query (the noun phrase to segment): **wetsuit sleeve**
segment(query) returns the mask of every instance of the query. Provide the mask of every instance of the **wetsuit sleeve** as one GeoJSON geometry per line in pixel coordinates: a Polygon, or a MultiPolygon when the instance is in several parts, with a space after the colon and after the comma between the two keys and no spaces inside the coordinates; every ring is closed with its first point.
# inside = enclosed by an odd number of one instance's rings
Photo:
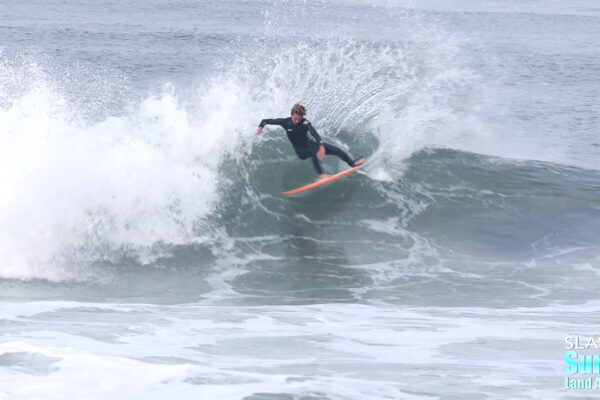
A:
{"type": "Polygon", "coordinates": [[[311,134],[315,139],[318,145],[319,144],[321,143],[321,138],[317,131],[316,130],[312,125],[311,123],[307,121],[307,125],[308,129],[311,134]]]}
{"type": "Polygon", "coordinates": [[[259,127],[263,127],[266,125],[278,125],[282,127],[286,119],[284,118],[279,118],[275,119],[264,119],[260,121],[259,127]]]}

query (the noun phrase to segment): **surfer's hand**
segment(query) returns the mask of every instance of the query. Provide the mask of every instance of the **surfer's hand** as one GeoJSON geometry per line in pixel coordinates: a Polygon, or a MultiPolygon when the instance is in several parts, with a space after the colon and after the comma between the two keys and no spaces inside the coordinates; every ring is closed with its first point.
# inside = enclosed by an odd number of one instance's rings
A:
{"type": "Polygon", "coordinates": [[[320,145],[319,149],[316,154],[318,159],[321,160],[324,158],[325,154],[325,149],[323,145],[320,145]]]}
{"type": "Polygon", "coordinates": [[[262,134],[263,128],[264,127],[258,127],[256,135],[258,135],[262,134]]]}

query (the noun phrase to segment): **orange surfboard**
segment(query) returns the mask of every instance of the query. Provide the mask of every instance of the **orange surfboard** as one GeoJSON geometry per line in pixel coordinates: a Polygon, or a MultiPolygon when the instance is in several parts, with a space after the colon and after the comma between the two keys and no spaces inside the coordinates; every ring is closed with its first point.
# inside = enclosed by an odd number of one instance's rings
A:
{"type": "Polygon", "coordinates": [[[351,168],[341,172],[332,176],[301,187],[296,189],[290,190],[285,192],[281,192],[282,195],[287,196],[299,194],[307,191],[314,188],[331,182],[335,180],[351,173],[359,169],[364,163],[362,165],[351,168]]]}

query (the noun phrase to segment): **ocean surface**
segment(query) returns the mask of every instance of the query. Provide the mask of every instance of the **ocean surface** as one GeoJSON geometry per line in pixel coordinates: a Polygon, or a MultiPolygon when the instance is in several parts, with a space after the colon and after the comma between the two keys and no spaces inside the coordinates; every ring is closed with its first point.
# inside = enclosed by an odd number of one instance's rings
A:
{"type": "MultiPolygon", "coordinates": [[[[0,9],[0,399],[238,399],[242,400],[435,399],[579,399],[600,396],[600,390],[565,389],[565,338],[600,336],[600,4],[594,0],[459,0],[447,1],[271,0],[29,1],[3,0],[0,9]],[[261,118],[287,117],[294,102],[306,104],[308,117],[325,140],[369,161],[360,171],[302,198],[284,198],[279,193],[313,181],[316,175],[309,160],[298,160],[280,127],[267,127],[262,137],[255,134],[261,118]]],[[[336,158],[326,157],[325,168],[331,173],[346,168],[336,158]]]]}

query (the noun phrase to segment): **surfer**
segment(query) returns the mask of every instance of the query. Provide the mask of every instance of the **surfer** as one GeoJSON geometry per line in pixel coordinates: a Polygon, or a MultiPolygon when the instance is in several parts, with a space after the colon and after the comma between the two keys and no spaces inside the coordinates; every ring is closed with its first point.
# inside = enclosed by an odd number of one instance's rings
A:
{"type": "Polygon", "coordinates": [[[303,117],[306,115],[306,108],[300,104],[295,104],[291,111],[291,117],[286,118],[268,119],[263,119],[260,123],[257,131],[257,135],[262,134],[264,125],[279,125],[285,129],[288,137],[300,159],[304,159],[311,158],[320,179],[325,179],[331,176],[324,173],[320,163],[325,155],[336,155],[344,161],[351,167],[359,166],[366,162],[364,158],[357,160],[352,160],[346,152],[339,148],[330,144],[322,142],[321,138],[315,129],[308,120],[303,117]],[[309,131],[314,140],[309,139],[308,133],[309,131]]]}

